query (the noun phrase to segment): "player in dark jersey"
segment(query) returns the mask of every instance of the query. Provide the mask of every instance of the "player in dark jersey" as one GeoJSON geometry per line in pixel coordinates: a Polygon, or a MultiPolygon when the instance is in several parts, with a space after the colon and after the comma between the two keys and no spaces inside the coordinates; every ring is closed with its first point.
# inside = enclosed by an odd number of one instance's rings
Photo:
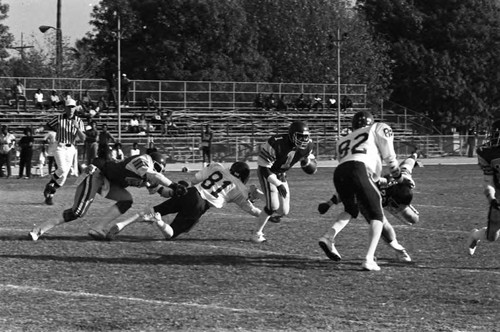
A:
{"type": "Polygon", "coordinates": [[[102,159],[95,159],[92,163],[80,176],[77,181],[77,186],[72,207],[63,211],[62,216],[48,220],[33,229],[29,234],[33,241],[37,240],[41,235],[58,225],[83,217],[87,212],[97,193],[104,197],[117,202],[102,215],[101,222],[89,231],[89,235],[95,239],[100,240],[106,239],[107,229],[114,220],[129,210],[133,203],[132,194],[126,189],[128,186],[147,187],[150,193],[158,193],[164,197],[171,197],[177,195],[182,195],[186,193],[186,187],[171,181],[162,174],[165,162],[164,156],[157,152],[130,157],[121,162],[109,161],[102,159]],[[160,185],[162,190],[157,190],[160,185]]]}
{"type": "Polygon", "coordinates": [[[259,218],[259,224],[257,230],[252,236],[251,241],[258,243],[266,241],[263,232],[264,227],[268,221],[276,222],[280,222],[282,217],[288,215],[290,208],[290,196],[288,183],[286,177],[286,172],[294,165],[299,162],[303,162],[316,161],[313,152],[313,143],[311,139],[308,126],[303,122],[298,121],[291,124],[286,134],[280,134],[270,137],[267,141],[261,148],[258,158],[258,166],[257,173],[262,191],[265,196],[265,206],[259,218]]]}
{"type": "Polygon", "coordinates": [[[473,229],[470,234],[467,240],[467,246],[470,255],[474,255],[478,242],[485,240],[492,242],[498,240],[500,233],[500,205],[499,201],[500,181],[500,119],[493,122],[488,141],[477,149],[478,163],[483,172],[484,184],[484,193],[489,204],[489,212],[487,218],[487,226],[480,229],[473,229]]]}

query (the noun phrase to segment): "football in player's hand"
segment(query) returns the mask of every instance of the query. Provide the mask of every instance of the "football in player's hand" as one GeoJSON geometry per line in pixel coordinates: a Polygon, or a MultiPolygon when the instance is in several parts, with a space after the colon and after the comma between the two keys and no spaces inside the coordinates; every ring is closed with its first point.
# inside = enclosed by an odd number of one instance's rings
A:
{"type": "Polygon", "coordinates": [[[305,159],[307,160],[302,160],[300,164],[303,171],[308,174],[312,174],[316,173],[317,169],[317,163],[316,159],[305,159]]]}

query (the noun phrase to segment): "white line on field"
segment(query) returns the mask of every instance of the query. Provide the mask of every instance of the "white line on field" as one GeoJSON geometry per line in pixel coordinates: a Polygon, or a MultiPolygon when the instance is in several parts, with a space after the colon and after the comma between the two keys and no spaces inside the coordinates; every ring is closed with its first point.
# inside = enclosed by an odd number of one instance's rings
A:
{"type": "Polygon", "coordinates": [[[129,301],[156,305],[177,306],[182,306],[199,308],[204,309],[220,310],[236,312],[240,312],[256,314],[276,314],[279,312],[269,311],[264,311],[245,308],[246,309],[228,307],[213,305],[208,305],[190,302],[184,303],[166,301],[145,299],[141,298],[120,296],[118,295],[107,295],[95,293],[82,292],[68,291],[64,291],[53,289],[20,285],[4,284],[0,284],[0,288],[19,291],[38,292],[44,292],[73,297],[103,298],[105,299],[129,301]]]}

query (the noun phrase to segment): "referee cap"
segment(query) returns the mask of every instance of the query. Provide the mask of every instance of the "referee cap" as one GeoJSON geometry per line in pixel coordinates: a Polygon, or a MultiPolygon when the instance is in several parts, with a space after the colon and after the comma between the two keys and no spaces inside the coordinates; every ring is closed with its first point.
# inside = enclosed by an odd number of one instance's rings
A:
{"type": "Polygon", "coordinates": [[[73,99],[70,98],[66,100],[65,105],[65,106],[69,107],[73,107],[77,106],[76,103],[77,102],[73,99]]]}

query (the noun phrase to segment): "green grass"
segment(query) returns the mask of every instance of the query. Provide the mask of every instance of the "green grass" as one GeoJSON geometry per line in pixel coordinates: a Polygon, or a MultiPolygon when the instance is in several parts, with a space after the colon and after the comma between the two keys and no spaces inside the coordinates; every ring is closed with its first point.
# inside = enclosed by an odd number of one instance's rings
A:
{"type": "MultiPolygon", "coordinates": [[[[255,244],[248,240],[256,220],[231,205],[223,209],[211,209],[191,232],[171,242],[163,241],[155,228],[145,224],[131,225],[114,242],[94,242],[87,235],[87,231],[111,202],[98,196],[87,217],[55,228],[35,243],[26,236],[34,224],[58,215],[73,202],[74,185],[68,185],[57,193],[54,206],[44,206],[42,192],[46,179],[22,180],[0,180],[0,331],[324,331],[498,331],[500,261],[498,243],[480,243],[474,257],[469,257],[464,246],[469,230],[485,225],[486,203],[482,193],[482,175],[477,166],[428,166],[413,170],[417,185],[414,204],[420,212],[420,224],[410,227],[402,224],[390,216],[402,244],[407,248],[413,259],[410,264],[397,261],[392,250],[381,241],[377,254],[381,272],[363,272],[360,266],[366,250],[369,228],[364,220],[353,220],[337,238],[337,248],[343,256],[341,263],[328,260],[316,242],[331,224],[341,207],[332,208],[326,215],[318,215],[317,204],[330,197],[332,169],[321,167],[316,175],[308,176],[298,169],[289,172],[292,200],[290,215],[279,224],[269,224],[266,229],[267,243],[255,244]]],[[[132,189],[136,202],[130,214],[148,202],[160,202],[162,198],[147,195],[146,190],[132,189]]],[[[185,174],[172,172],[172,178],[181,179],[185,174]]],[[[256,183],[256,177],[253,171],[251,182],[256,183]]]]}

